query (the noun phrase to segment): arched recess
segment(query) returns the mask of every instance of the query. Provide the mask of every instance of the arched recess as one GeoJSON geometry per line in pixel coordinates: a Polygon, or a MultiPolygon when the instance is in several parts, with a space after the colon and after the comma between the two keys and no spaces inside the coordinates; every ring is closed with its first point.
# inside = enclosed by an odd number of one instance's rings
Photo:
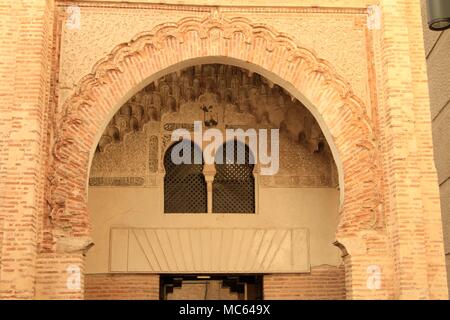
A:
{"type": "Polygon", "coordinates": [[[376,139],[363,102],[353,92],[348,82],[338,75],[328,62],[319,58],[312,52],[299,46],[290,38],[265,25],[253,24],[248,19],[238,18],[227,19],[220,17],[211,16],[205,19],[186,18],[176,23],[166,23],[158,26],[151,31],[139,34],[128,42],[118,46],[107,56],[94,66],[92,72],[81,80],[75,92],[63,105],[61,114],[57,115],[48,191],[49,213],[52,224],[53,241],[57,243],[69,238],[89,238],[89,221],[87,209],[87,185],[90,163],[97,143],[108,122],[123,103],[148,84],[165,74],[194,64],[209,63],[220,63],[236,65],[258,73],[283,87],[304,104],[316,118],[331,148],[339,173],[341,192],[341,218],[336,237],[354,234],[360,230],[382,228],[381,196],[381,176],[376,139]]]}

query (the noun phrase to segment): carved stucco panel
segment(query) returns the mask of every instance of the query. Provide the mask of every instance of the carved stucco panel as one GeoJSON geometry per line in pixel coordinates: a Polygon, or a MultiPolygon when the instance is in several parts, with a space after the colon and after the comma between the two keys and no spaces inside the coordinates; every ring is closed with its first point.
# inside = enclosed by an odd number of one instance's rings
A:
{"type": "MultiPolygon", "coordinates": [[[[152,30],[155,26],[168,21],[178,21],[183,18],[190,16],[205,16],[205,13],[201,12],[170,10],[150,10],[119,8],[121,9],[109,8],[81,7],[80,29],[73,29],[63,28],[61,38],[60,73],[59,77],[60,87],[60,101],[59,105],[62,105],[68,96],[72,94],[74,89],[81,78],[92,71],[92,67],[101,59],[109,54],[117,45],[129,41],[138,34],[144,31],[152,30]]],[[[60,10],[64,12],[66,7],[61,7],[60,10]]]]}
{"type": "MultiPolygon", "coordinates": [[[[331,63],[338,73],[344,76],[347,81],[349,81],[356,95],[362,99],[366,106],[370,106],[369,99],[368,71],[367,58],[367,49],[365,35],[365,27],[366,16],[359,14],[352,14],[308,13],[285,13],[271,14],[263,13],[257,14],[243,11],[238,14],[258,23],[262,23],[273,27],[281,32],[288,34],[299,46],[313,50],[317,55],[331,63]]],[[[232,13],[224,13],[224,16],[232,17],[232,13]]]]}
{"type": "Polygon", "coordinates": [[[203,130],[207,129],[207,123],[222,131],[229,128],[253,129],[282,129],[280,148],[280,160],[278,173],[270,177],[261,177],[261,185],[267,187],[330,187],[332,183],[331,166],[333,161],[329,147],[317,122],[308,110],[297,100],[292,98],[290,94],[257,73],[251,73],[245,69],[225,65],[205,64],[187,68],[175,73],[168,74],[147,86],[136,94],[120,108],[108,124],[99,141],[92,165],[90,182],[90,186],[135,186],[144,185],[149,174],[155,174],[158,170],[158,147],[161,140],[161,161],[170,143],[170,135],[174,130],[182,128],[192,132],[194,128],[194,120],[204,124],[203,130]],[[216,122],[213,126],[211,119],[216,122]]]}
{"type": "Polygon", "coordinates": [[[143,174],[148,174],[148,169],[146,164],[149,145],[145,142],[149,140],[145,136],[145,131],[127,134],[124,138],[124,143],[116,142],[108,145],[104,152],[100,153],[97,152],[91,168],[91,176],[95,177],[100,175],[107,177],[115,177],[119,176],[128,177],[140,176],[143,174]]]}
{"type": "MultiPolygon", "coordinates": [[[[149,8],[107,8],[85,7],[81,6],[81,26],[79,30],[63,28],[61,37],[60,86],[60,107],[72,93],[77,84],[83,76],[91,72],[95,63],[110,53],[115,46],[129,41],[139,33],[151,30],[156,26],[167,21],[177,21],[186,17],[205,17],[209,15],[211,9],[204,7],[195,12],[191,9],[186,11],[149,8]]],[[[370,106],[369,96],[366,41],[365,36],[365,15],[323,12],[310,13],[300,12],[253,12],[243,8],[237,11],[229,12],[224,8],[221,13],[224,17],[241,16],[274,28],[288,35],[300,46],[314,51],[319,56],[330,62],[339,74],[344,75],[351,85],[356,95],[362,99],[366,106],[370,106]]],[[[65,7],[59,9],[64,11],[65,7]]]]}

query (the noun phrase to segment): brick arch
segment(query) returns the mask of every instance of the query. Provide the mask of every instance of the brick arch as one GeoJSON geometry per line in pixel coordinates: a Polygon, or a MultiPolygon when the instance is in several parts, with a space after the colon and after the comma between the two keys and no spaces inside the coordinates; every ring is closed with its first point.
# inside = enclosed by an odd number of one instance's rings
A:
{"type": "MultiPolygon", "coordinates": [[[[353,92],[349,83],[342,78],[327,61],[319,58],[311,51],[300,47],[290,38],[265,25],[255,24],[243,18],[226,19],[212,15],[206,19],[186,18],[176,23],[166,23],[158,26],[149,32],[140,33],[127,43],[120,44],[107,56],[95,64],[91,73],[80,81],[75,92],[64,104],[56,122],[48,197],[50,219],[52,223],[53,240],[80,239],[89,235],[89,223],[87,209],[87,183],[90,159],[100,136],[108,121],[121,105],[136,92],[175,66],[215,58],[227,63],[251,68],[283,86],[307,106],[316,118],[332,147],[337,165],[341,168],[340,177],[341,188],[345,189],[338,234],[346,235],[365,229],[377,228],[381,225],[380,200],[380,172],[376,140],[363,102],[353,92]]],[[[81,246],[88,241],[80,241],[81,246]]]]}

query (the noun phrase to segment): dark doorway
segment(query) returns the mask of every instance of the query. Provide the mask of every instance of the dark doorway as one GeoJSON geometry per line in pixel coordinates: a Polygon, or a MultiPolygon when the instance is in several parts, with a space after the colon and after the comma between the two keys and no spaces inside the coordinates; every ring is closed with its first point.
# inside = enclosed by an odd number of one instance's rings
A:
{"type": "Polygon", "coordinates": [[[263,300],[263,279],[262,275],[161,275],[160,280],[160,299],[163,300],[263,300]]]}

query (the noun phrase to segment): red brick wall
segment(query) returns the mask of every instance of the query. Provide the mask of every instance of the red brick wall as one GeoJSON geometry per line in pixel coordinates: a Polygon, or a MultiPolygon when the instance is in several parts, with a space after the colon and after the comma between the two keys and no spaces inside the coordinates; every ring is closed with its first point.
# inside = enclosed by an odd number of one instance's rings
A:
{"type": "Polygon", "coordinates": [[[83,299],[83,284],[84,262],[84,257],[82,253],[41,253],[37,259],[36,268],[35,299],[47,300],[50,299],[83,299]],[[68,282],[73,274],[71,270],[75,270],[78,268],[80,272],[80,284],[79,289],[73,286],[69,287],[68,282]]]}
{"type": "MultiPolygon", "coordinates": [[[[275,299],[288,299],[299,300],[316,299],[321,300],[328,299],[332,300],[341,299],[345,299],[345,280],[343,267],[324,266],[312,267],[311,273],[307,274],[272,274],[264,276],[264,299],[268,300],[275,299]]],[[[85,299],[90,300],[155,300],[159,299],[159,275],[141,274],[98,274],[94,275],[85,275],[85,299]]]]}
{"type": "Polygon", "coordinates": [[[37,235],[40,230],[40,219],[43,213],[44,199],[45,166],[48,161],[46,157],[47,144],[44,143],[47,132],[47,123],[51,58],[51,46],[54,5],[54,0],[26,0],[22,1],[0,0],[0,32],[1,36],[0,51],[0,171],[0,234],[1,238],[0,253],[0,299],[32,299],[35,293],[37,249],[37,235]]]}
{"type": "Polygon", "coordinates": [[[94,275],[85,275],[85,299],[88,300],[159,300],[159,275],[147,274],[96,274],[94,275]]]}
{"type": "Polygon", "coordinates": [[[383,35],[381,63],[383,67],[382,74],[384,100],[377,110],[380,115],[381,135],[383,148],[386,200],[384,204],[386,217],[387,235],[394,254],[393,268],[394,272],[392,292],[400,299],[448,299],[439,198],[438,186],[433,154],[428,88],[420,7],[420,1],[395,0],[380,1],[383,12],[383,23],[381,33],[383,35]]]}
{"type": "Polygon", "coordinates": [[[343,267],[324,266],[311,267],[311,272],[306,274],[276,274],[264,275],[264,300],[270,300],[284,299],[291,300],[336,300],[345,299],[345,275],[343,267]]]}

